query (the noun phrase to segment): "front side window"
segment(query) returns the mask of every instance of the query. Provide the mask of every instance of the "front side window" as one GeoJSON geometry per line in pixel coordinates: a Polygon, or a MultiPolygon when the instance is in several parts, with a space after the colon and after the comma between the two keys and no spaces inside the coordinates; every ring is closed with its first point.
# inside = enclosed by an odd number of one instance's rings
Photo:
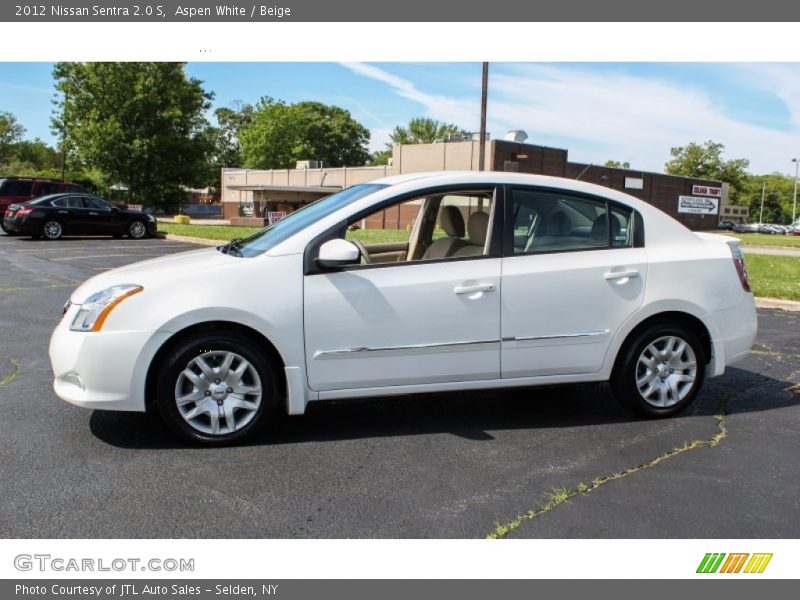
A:
{"type": "Polygon", "coordinates": [[[111,205],[101,199],[94,197],[85,197],[85,202],[88,208],[92,209],[103,210],[111,210],[111,205]]]}
{"type": "Polygon", "coordinates": [[[511,192],[511,204],[512,244],[514,254],[544,253],[602,249],[614,247],[628,247],[632,245],[632,210],[598,199],[546,191],[517,189],[511,192]]]}
{"type": "Polygon", "coordinates": [[[348,222],[345,231],[345,239],[355,242],[361,246],[362,264],[421,261],[482,256],[488,254],[489,227],[494,195],[492,190],[438,191],[403,200],[348,222]]]}

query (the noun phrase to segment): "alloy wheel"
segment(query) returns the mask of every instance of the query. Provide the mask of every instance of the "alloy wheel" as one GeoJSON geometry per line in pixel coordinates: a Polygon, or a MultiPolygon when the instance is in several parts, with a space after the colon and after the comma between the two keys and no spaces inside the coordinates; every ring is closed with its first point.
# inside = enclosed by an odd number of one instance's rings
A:
{"type": "Polygon", "coordinates": [[[44,236],[48,239],[53,240],[60,238],[62,234],[63,230],[61,224],[57,221],[49,221],[44,224],[42,232],[44,236]]]}
{"type": "Polygon", "coordinates": [[[142,222],[138,221],[134,221],[129,228],[129,232],[132,238],[136,239],[140,239],[144,237],[146,233],[146,227],[142,222]]]}

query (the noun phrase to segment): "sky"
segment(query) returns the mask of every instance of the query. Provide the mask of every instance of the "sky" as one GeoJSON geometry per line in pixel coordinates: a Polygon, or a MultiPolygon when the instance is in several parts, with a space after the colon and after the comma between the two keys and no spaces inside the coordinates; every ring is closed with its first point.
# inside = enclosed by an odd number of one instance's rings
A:
{"type": "MultiPolygon", "coordinates": [[[[487,127],[493,138],[500,138],[510,129],[525,129],[529,143],[568,149],[572,161],[600,164],[610,159],[630,162],[633,169],[662,171],[672,147],[712,139],[725,145],[727,158],[748,158],[752,173],[793,172],[792,157],[800,157],[800,63],[491,63],[490,68],[487,127]]],[[[371,131],[370,150],[383,149],[393,128],[419,115],[453,123],[469,131],[479,130],[481,67],[479,63],[198,63],[187,64],[188,74],[203,81],[206,89],[214,92],[213,107],[232,106],[236,100],[254,104],[263,95],[288,101],[315,100],[344,107],[371,131]]],[[[53,91],[51,63],[0,63],[0,111],[12,112],[27,130],[27,136],[54,142],[49,128],[53,91]]]]}

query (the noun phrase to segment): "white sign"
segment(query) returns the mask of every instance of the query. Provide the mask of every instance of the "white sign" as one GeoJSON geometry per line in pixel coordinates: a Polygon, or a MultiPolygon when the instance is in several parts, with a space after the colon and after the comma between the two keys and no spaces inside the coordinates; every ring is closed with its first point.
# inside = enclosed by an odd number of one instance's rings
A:
{"type": "Polygon", "coordinates": [[[718,214],[718,198],[712,198],[692,196],[679,196],[678,211],[680,213],[709,214],[718,214]]]}
{"type": "Polygon", "coordinates": [[[273,212],[271,211],[267,213],[268,219],[270,225],[280,220],[285,217],[286,217],[287,213],[286,211],[277,211],[273,212]]]}
{"type": "Polygon", "coordinates": [[[627,177],[625,179],[625,189],[634,189],[643,190],[643,178],[627,177]]]}
{"type": "Polygon", "coordinates": [[[717,197],[718,198],[722,196],[722,187],[712,187],[701,185],[692,185],[692,193],[693,195],[717,197]]]}
{"type": "Polygon", "coordinates": [[[140,204],[128,204],[127,207],[128,210],[137,211],[142,211],[142,205],[140,204]]]}

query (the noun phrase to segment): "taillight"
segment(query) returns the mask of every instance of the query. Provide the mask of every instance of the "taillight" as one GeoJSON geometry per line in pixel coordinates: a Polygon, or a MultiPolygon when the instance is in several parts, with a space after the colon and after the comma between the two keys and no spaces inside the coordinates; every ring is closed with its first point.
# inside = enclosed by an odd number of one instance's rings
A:
{"type": "Polygon", "coordinates": [[[17,216],[19,217],[24,216],[34,211],[36,209],[33,207],[22,207],[17,210],[16,215],[17,216]]]}
{"type": "Polygon", "coordinates": [[[739,247],[732,246],[731,248],[734,265],[742,287],[745,292],[751,292],[751,289],[747,271],[743,255],[739,247]]]}

